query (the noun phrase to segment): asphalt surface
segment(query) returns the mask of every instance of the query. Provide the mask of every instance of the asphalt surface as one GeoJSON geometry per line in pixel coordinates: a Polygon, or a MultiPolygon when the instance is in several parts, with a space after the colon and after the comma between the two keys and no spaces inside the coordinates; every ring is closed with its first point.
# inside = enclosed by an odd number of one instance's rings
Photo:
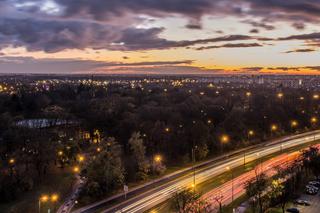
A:
{"type": "MultiPolygon", "coordinates": [[[[133,189],[129,192],[129,198],[126,200],[121,202],[123,194],[120,194],[112,197],[82,208],[75,211],[75,213],[83,213],[96,212],[99,208],[99,212],[111,213],[115,212],[120,213],[126,213],[143,212],[165,201],[172,196],[172,194],[179,190],[190,187],[193,183],[193,176],[192,167],[175,172],[174,174],[164,177],[140,187],[133,189]],[[117,200],[120,200],[118,204],[114,204],[112,207],[108,207],[113,203],[117,203],[117,200]]],[[[297,135],[284,138],[260,145],[253,148],[246,152],[246,162],[250,162],[285,149],[294,147],[320,139],[320,131],[314,131],[314,132],[297,135]]],[[[244,159],[244,155],[242,151],[228,156],[220,157],[220,158],[205,162],[196,167],[196,184],[206,181],[225,172],[227,167],[234,168],[243,165],[244,159]]]]}

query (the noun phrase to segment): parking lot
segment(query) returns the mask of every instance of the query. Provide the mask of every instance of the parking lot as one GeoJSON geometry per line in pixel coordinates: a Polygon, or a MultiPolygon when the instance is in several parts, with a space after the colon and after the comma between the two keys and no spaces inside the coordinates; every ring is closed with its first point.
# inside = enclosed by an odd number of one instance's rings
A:
{"type": "Polygon", "coordinates": [[[299,209],[300,213],[319,213],[320,211],[320,198],[319,193],[316,195],[307,195],[305,194],[301,195],[301,199],[305,200],[310,201],[311,205],[309,206],[295,205],[289,207],[294,207],[298,209],[299,209]]]}

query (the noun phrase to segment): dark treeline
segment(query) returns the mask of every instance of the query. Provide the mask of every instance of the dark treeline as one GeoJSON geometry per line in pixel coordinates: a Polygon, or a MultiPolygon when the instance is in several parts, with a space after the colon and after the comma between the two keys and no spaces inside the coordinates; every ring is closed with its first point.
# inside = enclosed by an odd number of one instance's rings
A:
{"type": "Polygon", "coordinates": [[[109,193],[124,183],[147,179],[151,175],[161,174],[169,166],[182,165],[191,161],[191,150],[195,147],[197,161],[218,155],[224,152],[255,144],[277,136],[314,129],[317,125],[318,99],[313,91],[301,89],[267,88],[256,85],[251,86],[226,84],[213,85],[206,83],[182,83],[178,81],[149,82],[126,84],[100,84],[94,82],[74,84],[62,83],[46,89],[23,85],[13,94],[0,94],[0,140],[1,170],[2,174],[0,179],[1,201],[11,200],[16,196],[15,191],[26,191],[45,177],[48,168],[53,165],[63,167],[76,164],[79,152],[87,154],[90,160],[81,173],[88,178],[88,193],[97,196],[109,193]],[[26,119],[49,119],[53,121],[71,121],[71,126],[58,125],[46,126],[46,128],[29,128],[17,126],[17,122],[26,119]],[[99,141],[95,143],[87,143],[80,133],[88,132],[91,140],[97,129],[99,133],[99,141]],[[105,168],[109,173],[103,172],[98,174],[97,168],[105,168]],[[10,190],[10,186],[16,190],[10,190]]]}

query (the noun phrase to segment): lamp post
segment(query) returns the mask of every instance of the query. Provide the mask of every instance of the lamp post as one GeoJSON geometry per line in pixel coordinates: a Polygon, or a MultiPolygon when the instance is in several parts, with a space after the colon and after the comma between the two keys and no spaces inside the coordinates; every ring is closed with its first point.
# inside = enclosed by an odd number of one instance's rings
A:
{"type": "Polygon", "coordinates": [[[39,199],[38,201],[39,213],[41,212],[41,203],[43,202],[44,203],[48,201],[49,200],[49,196],[47,195],[42,195],[39,199]]]}
{"type": "Polygon", "coordinates": [[[156,164],[160,163],[162,159],[162,157],[158,154],[154,156],[153,161],[153,174],[155,174],[155,170],[156,164]]]}
{"type": "MultiPolygon", "coordinates": [[[[41,203],[45,203],[50,201],[54,204],[58,201],[59,197],[59,195],[55,193],[50,196],[46,195],[42,195],[39,199],[38,201],[39,213],[41,212],[41,203]]],[[[54,212],[55,210],[55,204],[54,206],[54,212]]],[[[48,209],[48,212],[50,212],[50,209],[48,209]]]]}
{"type": "Polygon", "coordinates": [[[192,155],[193,169],[193,189],[195,193],[196,181],[196,177],[195,162],[195,151],[197,148],[197,146],[194,146],[192,149],[192,155]]]}
{"type": "Polygon", "coordinates": [[[233,171],[229,166],[225,168],[228,169],[226,170],[231,172],[232,184],[232,204],[234,200],[234,176],[233,171]]]}

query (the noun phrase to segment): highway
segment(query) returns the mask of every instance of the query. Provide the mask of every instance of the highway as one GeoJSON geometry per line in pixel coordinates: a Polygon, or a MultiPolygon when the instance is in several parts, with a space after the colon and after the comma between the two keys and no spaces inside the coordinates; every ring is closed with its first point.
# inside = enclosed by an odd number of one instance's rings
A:
{"type": "Polygon", "coordinates": [[[205,200],[210,206],[211,212],[217,212],[219,208],[219,205],[215,198],[220,198],[222,206],[230,204],[232,201],[232,196],[235,200],[244,194],[245,194],[245,183],[255,177],[257,172],[259,175],[262,171],[268,177],[274,176],[277,172],[277,167],[284,168],[290,165],[294,160],[298,158],[300,152],[296,151],[289,154],[282,154],[257,165],[254,169],[243,174],[227,182],[203,195],[201,199],[205,200]]]}
{"type": "MultiPolygon", "coordinates": [[[[100,210],[104,206],[108,206],[110,199],[107,199],[74,211],[76,213],[83,213],[96,212],[99,208],[99,212],[110,213],[116,212],[117,213],[128,213],[143,212],[169,199],[176,191],[190,187],[193,183],[193,173],[191,168],[179,171],[171,178],[166,178],[164,183],[160,184],[156,181],[154,183],[150,183],[146,190],[141,190],[141,192],[135,194],[128,199],[113,206],[104,208],[104,210],[100,210]]],[[[291,136],[260,145],[247,151],[245,155],[245,161],[248,162],[253,161],[268,155],[281,151],[281,150],[290,148],[314,141],[320,139],[320,131],[315,131],[294,136],[291,136]]],[[[208,161],[197,167],[196,172],[196,184],[201,183],[217,176],[225,172],[227,167],[231,169],[243,165],[244,161],[244,153],[242,152],[237,154],[232,155],[228,158],[222,158],[218,160],[208,161]]]]}

